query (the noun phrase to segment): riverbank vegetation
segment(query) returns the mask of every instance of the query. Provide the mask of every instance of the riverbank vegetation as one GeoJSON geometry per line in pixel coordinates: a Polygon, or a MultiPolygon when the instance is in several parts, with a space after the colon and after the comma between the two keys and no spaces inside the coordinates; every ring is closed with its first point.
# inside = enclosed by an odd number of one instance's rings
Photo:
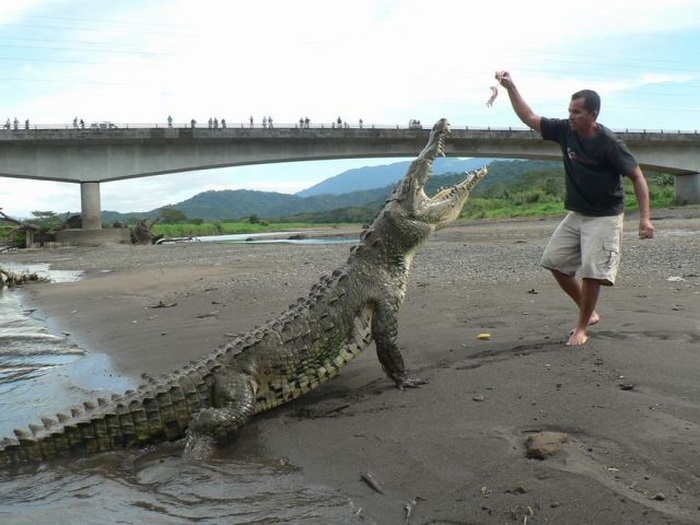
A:
{"type": "MultiPolygon", "coordinates": [[[[527,173],[516,183],[505,185],[493,185],[483,190],[477,189],[468,201],[461,215],[462,220],[517,218],[522,217],[543,217],[564,214],[564,180],[560,170],[542,170],[527,173]]],[[[321,225],[328,226],[346,224],[368,224],[384,205],[384,199],[362,206],[355,206],[322,212],[297,214],[274,221],[269,221],[253,215],[246,220],[213,222],[183,220],[175,222],[159,222],[153,226],[154,232],[169,237],[177,237],[256,233],[271,231],[292,231],[313,228],[321,225]]],[[[664,208],[674,205],[675,196],[672,176],[661,174],[647,174],[652,208],[664,208]]],[[[631,183],[626,178],[623,185],[626,195],[628,212],[636,210],[637,204],[631,183]]],[[[463,175],[436,177],[443,186],[448,186],[460,181],[463,175]]],[[[426,187],[427,193],[433,194],[440,188],[433,184],[426,187]]]]}
{"type": "MultiPolygon", "coordinates": [[[[231,220],[207,220],[190,216],[176,206],[169,206],[147,213],[152,223],[152,233],[156,236],[173,237],[197,237],[217,235],[252,234],[273,231],[296,231],[336,225],[368,225],[382,208],[392,189],[388,188],[369,190],[346,195],[334,196],[338,203],[345,202],[345,206],[322,211],[295,213],[284,216],[265,217],[262,213],[242,217],[233,215],[231,220]]],[[[490,175],[477,187],[468,201],[461,215],[462,220],[517,218],[522,217],[543,217],[564,214],[564,175],[560,163],[548,161],[497,161],[489,165],[490,175]]],[[[646,172],[646,176],[650,191],[652,208],[666,208],[675,204],[674,178],[670,175],[646,172]]],[[[65,228],[81,227],[67,219],[61,220],[55,212],[36,211],[27,222],[36,227],[38,232],[51,232],[65,228]]],[[[23,243],[24,233],[14,224],[0,221],[0,245],[19,245],[23,243]]],[[[432,177],[427,184],[426,193],[433,195],[442,187],[452,186],[463,179],[464,174],[452,174],[432,177]]],[[[104,212],[105,228],[132,226],[146,214],[134,214],[124,221],[108,221],[104,212]]],[[[627,211],[634,211],[637,206],[631,183],[624,178],[624,187],[627,197],[627,211]]],[[[249,200],[255,196],[263,202],[269,194],[262,192],[249,192],[244,196],[249,200]]],[[[294,198],[274,193],[279,198],[294,198]]],[[[322,200],[322,196],[309,199],[322,200]]],[[[285,209],[279,205],[276,210],[285,209]]]]}
{"type": "MultiPolygon", "coordinates": [[[[485,218],[501,218],[534,217],[564,214],[564,183],[562,173],[531,172],[524,175],[518,183],[508,187],[492,187],[483,194],[476,192],[468,201],[461,216],[472,219],[485,218]]],[[[672,176],[663,174],[646,174],[652,208],[664,208],[675,205],[675,193],[672,176]]],[[[626,211],[634,211],[638,207],[631,182],[626,177],[622,182],[626,197],[626,211]]]]}
{"type": "MultiPolygon", "coordinates": [[[[254,234],[275,231],[295,231],[318,227],[319,223],[305,222],[301,223],[293,222],[272,222],[262,221],[252,222],[247,220],[243,221],[200,222],[157,223],[152,226],[153,234],[162,235],[168,238],[187,237],[197,237],[218,235],[254,234]]],[[[324,223],[324,226],[329,226],[329,223],[324,223]]]]}

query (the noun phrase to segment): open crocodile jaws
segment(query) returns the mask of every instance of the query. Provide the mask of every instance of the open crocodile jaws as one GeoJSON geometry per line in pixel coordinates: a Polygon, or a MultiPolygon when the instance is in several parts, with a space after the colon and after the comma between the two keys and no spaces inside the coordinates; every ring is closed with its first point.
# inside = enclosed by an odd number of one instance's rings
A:
{"type": "Polygon", "coordinates": [[[345,265],[314,285],[307,296],[300,299],[282,314],[179,370],[120,395],[85,403],[54,419],[43,418],[41,425],[29,425],[29,431],[15,430],[15,438],[0,440],[0,466],[64,456],[111,450],[188,437],[188,444],[201,438],[216,444],[227,444],[252,416],[298,397],[338,374],[340,370],[374,340],[379,361],[388,377],[400,388],[418,386],[424,382],[409,375],[397,345],[398,313],[405,296],[410,266],[418,249],[435,230],[448,226],[458,217],[472,189],[486,174],[485,168],[467,175],[464,181],[429,198],[424,191],[435,158],[444,154],[444,142],[449,133],[449,123],[442,118],[433,127],[427,144],[410,166],[403,180],[398,183],[386,205],[353,248],[345,265]]]}

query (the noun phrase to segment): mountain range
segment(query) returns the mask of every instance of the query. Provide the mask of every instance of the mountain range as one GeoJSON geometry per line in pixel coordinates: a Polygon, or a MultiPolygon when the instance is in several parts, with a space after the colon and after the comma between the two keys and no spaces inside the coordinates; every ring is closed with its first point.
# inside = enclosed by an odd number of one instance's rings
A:
{"type": "MultiPolygon", "coordinates": [[[[323,181],[294,195],[250,190],[230,190],[208,191],[197,194],[190,198],[170,206],[184,213],[188,219],[199,219],[211,221],[238,220],[254,216],[265,219],[274,220],[301,214],[310,214],[345,208],[379,206],[385,201],[395,183],[404,176],[411,161],[403,161],[385,165],[359,168],[346,171],[323,181]]],[[[434,175],[429,181],[430,188],[453,185],[458,174],[488,166],[489,174],[476,189],[482,193],[492,186],[510,183],[527,171],[558,169],[562,163],[554,161],[523,161],[484,159],[443,158],[436,159],[433,168],[434,175]]],[[[117,221],[124,222],[143,217],[154,218],[160,214],[160,208],[146,212],[134,213],[103,212],[103,221],[107,223],[117,221]]]]}
{"type": "MultiPolygon", "coordinates": [[[[402,161],[386,165],[358,168],[349,170],[327,179],[309,188],[294,194],[300,197],[308,197],[320,195],[339,195],[363,190],[381,188],[392,185],[404,176],[409,166],[412,161],[402,161]]],[[[433,171],[435,176],[451,173],[457,173],[476,170],[495,160],[482,158],[465,159],[441,157],[434,160],[433,171]]]]}

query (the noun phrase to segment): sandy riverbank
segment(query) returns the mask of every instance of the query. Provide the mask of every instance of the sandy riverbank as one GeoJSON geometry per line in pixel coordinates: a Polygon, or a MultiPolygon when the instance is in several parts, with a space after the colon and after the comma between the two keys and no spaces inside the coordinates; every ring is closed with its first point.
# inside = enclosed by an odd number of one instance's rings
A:
{"type": "MultiPolygon", "coordinates": [[[[271,457],[285,458],[302,469],[310,482],[331,486],[351,497],[368,523],[404,524],[404,504],[411,507],[410,523],[700,523],[700,382],[700,215],[697,208],[655,211],[657,238],[651,241],[636,240],[633,216],[628,223],[618,286],[603,291],[600,306],[602,319],[585,348],[574,349],[563,346],[575,310],[536,262],[556,221],[512,221],[463,224],[438,233],[423,249],[414,264],[408,297],[400,316],[400,346],[410,367],[431,383],[418,390],[399,392],[385,379],[371,346],[336,379],[304,398],[257,418],[245,433],[261,441],[271,457]],[[552,430],[569,437],[555,456],[540,461],[526,457],[525,441],[532,433],[552,430]],[[383,487],[384,495],[373,491],[359,476],[368,470],[383,487]],[[476,339],[481,332],[490,332],[491,340],[476,339]]],[[[32,285],[28,299],[57,329],[65,330],[80,347],[108,352],[119,370],[130,375],[166,373],[220,345],[233,333],[245,331],[281,312],[323,275],[345,263],[349,245],[223,245],[194,243],[144,247],[118,246],[0,254],[0,261],[49,262],[54,268],[86,270],[86,278],[78,283],[32,285]],[[160,301],[177,306],[152,309],[160,301]]]]}

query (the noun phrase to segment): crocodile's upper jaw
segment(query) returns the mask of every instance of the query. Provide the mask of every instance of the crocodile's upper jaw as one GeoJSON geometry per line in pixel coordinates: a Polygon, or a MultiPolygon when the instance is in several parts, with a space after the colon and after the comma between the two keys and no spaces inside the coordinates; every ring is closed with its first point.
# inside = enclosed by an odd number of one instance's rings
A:
{"type": "Polygon", "coordinates": [[[456,185],[442,190],[430,199],[425,193],[425,186],[432,173],[433,159],[445,155],[445,141],[450,131],[449,123],[443,118],[434,125],[427,145],[412,163],[404,180],[397,187],[392,198],[402,206],[407,216],[414,220],[430,225],[433,230],[444,228],[457,219],[472,190],[487,173],[486,167],[468,174],[464,180],[456,185]]]}

